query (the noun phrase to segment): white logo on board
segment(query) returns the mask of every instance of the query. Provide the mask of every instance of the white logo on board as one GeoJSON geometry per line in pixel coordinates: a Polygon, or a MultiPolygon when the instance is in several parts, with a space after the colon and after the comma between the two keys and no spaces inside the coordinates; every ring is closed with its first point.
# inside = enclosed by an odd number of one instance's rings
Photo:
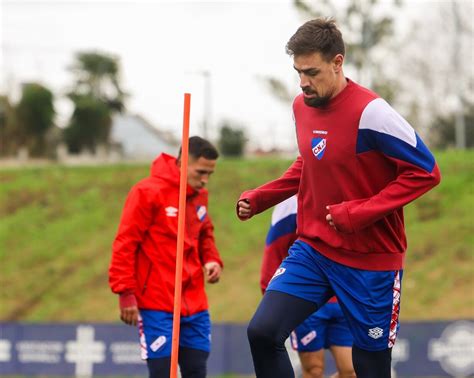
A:
{"type": "Polygon", "coordinates": [[[78,326],[76,332],[76,341],[68,341],[66,344],[65,361],[67,362],[76,364],[75,375],[79,377],[93,377],[93,363],[103,363],[105,360],[105,351],[106,347],[104,342],[94,340],[95,331],[93,326],[78,326]]]}
{"type": "Polygon", "coordinates": [[[438,361],[443,369],[449,374],[456,376],[469,376],[474,374],[474,322],[466,321],[458,321],[448,325],[444,330],[438,339],[434,338],[429,340],[428,347],[428,358],[432,361],[438,361]]]}

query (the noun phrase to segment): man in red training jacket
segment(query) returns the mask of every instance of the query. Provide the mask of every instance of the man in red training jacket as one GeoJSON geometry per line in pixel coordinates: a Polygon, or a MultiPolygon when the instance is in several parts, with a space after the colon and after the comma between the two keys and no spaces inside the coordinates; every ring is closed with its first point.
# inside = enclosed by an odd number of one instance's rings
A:
{"type": "MultiPolygon", "coordinates": [[[[151,175],[133,186],[126,200],[117,234],[113,244],[113,250],[109,273],[109,281],[112,291],[119,295],[120,319],[128,325],[138,325],[142,359],[146,360],[151,378],[169,378],[170,366],[175,278],[181,150],[178,158],[162,153],[152,164],[151,175]]],[[[187,193],[182,281],[182,294],[179,351],[179,366],[183,377],[204,378],[206,374],[206,363],[210,350],[210,321],[204,279],[211,284],[219,281],[223,265],[214,241],[213,225],[207,211],[208,203],[208,192],[205,187],[215,168],[218,153],[214,146],[202,138],[196,136],[189,138],[189,160],[187,174],[187,193]]]]}

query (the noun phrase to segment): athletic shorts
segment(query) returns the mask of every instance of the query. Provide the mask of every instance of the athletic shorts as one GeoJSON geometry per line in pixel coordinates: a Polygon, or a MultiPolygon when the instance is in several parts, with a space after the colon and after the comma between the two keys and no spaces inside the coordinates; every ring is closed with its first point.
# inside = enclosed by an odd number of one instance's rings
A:
{"type": "MultiPolygon", "coordinates": [[[[168,312],[149,310],[140,310],[139,330],[141,353],[141,357],[144,361],[149,358],[159,358],[171,356],[172,342],[173,314],[168,312]]],[[[189,316],[181,316],[179,346],[189,348],[210,352],[211,338],[211,328],[210,317],[208,311],[203,311],[189,316]]]]}
{"type": "Polygon", "coordinates": [[[328,349],[332,346],[338,346],[351,347],[353,344],[353,337],[350,330],[349,325],[338,303],[336,302],[327,303],[316,312],[311,315],[292,332],[290,336],[291,344],[293,349],[299,352],[311,352],[320,350],[324,348],[328,349]]]}
{"type": "Polygon", "coordinates": [[[399,327],[399,317],[402,271],[372,271],[353,268],[337,263],[327,258],[303,241],[297,240],[289,250],[289,255],[282,263],[271,280],[267,289],[283,292],[315,303],[320,308],[334,295],[336,295],[342,310],[348,322],[354,338],[354,345],[362,349],[370,351],[378,351],[393,347],[399,327]]]}

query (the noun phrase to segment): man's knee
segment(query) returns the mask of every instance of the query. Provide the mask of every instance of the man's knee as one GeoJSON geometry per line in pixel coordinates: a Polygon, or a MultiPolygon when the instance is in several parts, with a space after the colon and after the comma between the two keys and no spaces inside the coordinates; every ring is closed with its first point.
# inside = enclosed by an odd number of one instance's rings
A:
{"type": "Polygon", "coordinates": [[[247,329],[247,334],[249,341],[252,345],[279,345],[283,344],[286,338],[279,335],[279,330],[272,325],[270,321],[261,321],[254,317],[250,322],[247,329]]]}
{"type": "Polygon", "coordinates": [[[303,378],[323,378],[324,374],[324,370],[323,366],[317,365],[314,365],[310,366],[302,366],[303,378]]]}
{"type": "Polygon", "coordinates": [[[318,350],[320,351],[308,352],[300,352],[299,356],[302,368],[303,378],[323,378],[324,374],[324,350],[318,350]]]}
{"type": "Polygon", "coordinates": [[[247,328],[247,333],[248,339],[251,344],[262,343],[267,344],[271,343],[271,335],[267,334],[269,333],[264,330],[266,329],[263,324],[262,324],[254,318],[253,317],[247,328]]]}

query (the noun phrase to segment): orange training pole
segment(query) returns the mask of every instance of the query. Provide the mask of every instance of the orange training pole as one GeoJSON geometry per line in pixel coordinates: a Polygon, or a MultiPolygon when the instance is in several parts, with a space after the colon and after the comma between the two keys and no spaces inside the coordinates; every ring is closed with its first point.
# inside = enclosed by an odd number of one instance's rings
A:
{"type": "Polygon", "coordinates": [[[177,378],[178,357],[180,326],[181,299],[182,287],[182,271],[183,263],[184,235],[186,204],[187,174],[188,160],[189,125],[190,115],[190,101],[191,95],[185,92],[184,99],[184,114],[183,121],[182,144],[181,154],[180,177],[179,205],[178,216],[177,254],[176,259],[175,285],[174,304],[172,342],[171,366],[170,371],[170,378],[177,378]]]}

